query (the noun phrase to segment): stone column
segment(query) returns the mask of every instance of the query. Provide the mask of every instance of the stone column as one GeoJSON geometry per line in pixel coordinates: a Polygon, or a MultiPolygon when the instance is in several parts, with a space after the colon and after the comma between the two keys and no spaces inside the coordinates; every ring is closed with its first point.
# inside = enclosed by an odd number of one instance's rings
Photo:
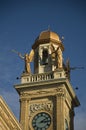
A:
{"type": "MultiPolygon", "coordinates": [[[[64,92],[58,92],[56,98],[56,111],[57,117],[56,122],[57,120],[56,124],[57,128],[56,126],[56,130],[64,130],[64,119],[65,121],[64,117],[65,118],[64,105],[65,100],[64,99],[64,92]]],[[[60,91],[61,91],[61,90],[60,89],[60,91]]],[[[62,89],[62,91],[63,91],[63,90],[62,89]]]]}
{"type": "Polygon", "coordinates": [[[63,63],[62,50],[59,48],[57,48],[57,60],[58,58],[57,62],[58,66],[59,69],[63,68],[63,63]]]}
{"type": "Polygon", "coordinates": [[[29,100],[31,99],[25,98],[20,98],[20,123],[23,130],[29,130],[28,122],[29,112],[29,100]]]}

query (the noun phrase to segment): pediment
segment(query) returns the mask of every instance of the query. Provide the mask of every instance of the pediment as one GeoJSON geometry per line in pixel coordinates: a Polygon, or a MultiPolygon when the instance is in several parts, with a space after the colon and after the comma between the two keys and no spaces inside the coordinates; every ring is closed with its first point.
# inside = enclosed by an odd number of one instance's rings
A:
{"type": "Polygon", "coordinates": [[[6,103],[0,95],[0,130],[22,130],[20,126],[20,124],[10,109],[6,103]]]}

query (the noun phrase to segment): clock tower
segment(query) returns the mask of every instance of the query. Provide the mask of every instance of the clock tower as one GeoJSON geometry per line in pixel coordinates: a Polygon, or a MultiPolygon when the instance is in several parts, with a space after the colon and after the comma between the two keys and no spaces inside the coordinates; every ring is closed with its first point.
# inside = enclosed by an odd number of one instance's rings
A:
{"type": "Polygon", "coordinates": [[[48,30],[40,33],[38,37],[36,39],[32,47],[32,51],[31,52],[28,56],[27,60],[25,60],[25,64],[26,68],[25,72],[21,75],[21,83],[17,85],[15,85],[15,89],[16,89],[19,95],[20,99],[20,121],[22,128],[22,130],[74,130],[74,108],[79,106],[80,104],[78,99],[74,91],[69,79],[69,70],[70,70],[69,66],[64,64],[63,59],[63,55],[64,47],[60,38],[57,33],[48,30]],[[33,58],[34,62],[34,71],[33,75],[30,71],[26,71],[29,65],[29,70],[30,68],[30,63],[33,58]]]}

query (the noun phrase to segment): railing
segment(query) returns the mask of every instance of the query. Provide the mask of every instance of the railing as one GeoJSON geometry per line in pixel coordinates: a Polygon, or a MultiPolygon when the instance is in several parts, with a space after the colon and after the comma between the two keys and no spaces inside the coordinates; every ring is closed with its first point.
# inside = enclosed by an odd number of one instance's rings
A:
{"type": "Polygon", "coordinates": [[[29,74],[31,75],[27,74],[23,74],[21,77],[21,83],[26,83],[37,82],[44,81],[48,80],[55,79],[65,78],[66,77],[65,74],[64,70],[56,70],[58,71],[44,73],[36,74],[29,74]]]}
{"type": "Polygon", "coordinates": [[[22,83],[31,82],[37,82],[42,81],[49,80],[54,78],[53,73],[45,73],[41,74],[37,74],[25,75],[21,77],[21,81],[22,83]]]}

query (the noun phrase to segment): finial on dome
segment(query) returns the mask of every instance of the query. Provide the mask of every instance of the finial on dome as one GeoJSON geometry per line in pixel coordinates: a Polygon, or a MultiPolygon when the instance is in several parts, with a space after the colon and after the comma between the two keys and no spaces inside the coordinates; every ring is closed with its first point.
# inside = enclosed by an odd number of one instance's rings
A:
{"type": "Polygon", "coordinates": [[[62,36],[61,39],[64,40],[64,36],[62,36]]]}
{"type": "Polygon", "coordinates": [[[48,31],[50,31],[50,25],[48,25],[48,31]]]}

